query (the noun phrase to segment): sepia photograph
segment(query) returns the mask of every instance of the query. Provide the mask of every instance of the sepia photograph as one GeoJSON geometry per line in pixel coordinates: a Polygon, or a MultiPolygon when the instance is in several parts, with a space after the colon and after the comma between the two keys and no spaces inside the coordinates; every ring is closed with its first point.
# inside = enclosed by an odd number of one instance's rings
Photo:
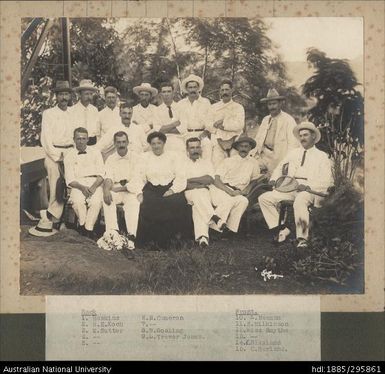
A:
{"type": "Polygon", "coordinates": [[[364,50],[363,19],[359,17],[317,17],[227,18],[22,18],[20,90],[20,294],[25,296],[48,295],[230,295],[283,294],[287,295],[364,294],[364,274],[364,50]]]}

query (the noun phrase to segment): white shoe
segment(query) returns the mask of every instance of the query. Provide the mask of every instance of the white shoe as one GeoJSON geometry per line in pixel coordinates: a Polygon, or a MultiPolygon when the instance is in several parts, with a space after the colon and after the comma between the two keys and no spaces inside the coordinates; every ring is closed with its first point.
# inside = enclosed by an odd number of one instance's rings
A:
{"type": "Polygon", "coordinates": [[[205,248],[209,246],[208,238],[204,236],[203,236],[199,238],[198,243],[201,248],[205,248]]]}
{"type": "Polygon", "coordinates": [[[279,233],[278,237],[277,242],[280,243],[284,242],[286,240],[290,233],[290,231],[287,227],[285,228],[279,232],[279,233]]]}
{"type": "Polygon", "coordinates": [[[297,248],[301,249],[305,249],[308,247],[308,243],[307,240],[306,240],[302,238],[300,239],[299,240],[297,246],[297,248]]]}
{"type": "Polygon", "coordinates": [[[135,249],[135,245],[134,241],[130,240],[128,240],[127,245],[127,249],[129,250],[133,250],[135,249]]]}

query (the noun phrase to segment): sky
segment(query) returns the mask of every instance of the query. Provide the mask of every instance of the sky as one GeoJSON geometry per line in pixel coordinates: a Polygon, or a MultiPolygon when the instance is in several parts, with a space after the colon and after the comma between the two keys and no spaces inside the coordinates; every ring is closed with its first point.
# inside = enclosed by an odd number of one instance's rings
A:
{"type": "Polygon", "coordinates": [[[359,17],[309,17],[305,18],[293,17],[278,17],[274,18],[264,18],[265,22],[271,25],[271,27],[267,34],[272,41],[277,44],[279,52],[286,61],[306,61],[306,49],[310,47],[315,47],[326,53],[328,57],[335,58],[345,58],[350,60],[363,56],[363,20],[359,17]]]}

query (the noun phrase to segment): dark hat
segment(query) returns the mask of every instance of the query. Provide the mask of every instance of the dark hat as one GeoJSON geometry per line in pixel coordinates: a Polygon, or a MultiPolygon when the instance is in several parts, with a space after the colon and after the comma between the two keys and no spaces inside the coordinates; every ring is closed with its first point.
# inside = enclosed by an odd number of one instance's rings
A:
{"type": "Polygon", "coordinates": [[[72,89],[71,89],[68,81],[58,81],[57,80],[56,85],[53,90],[55,93],[64,92],[72,92],[72,89]]]}
{"type": "Polygon", "coordinates": [[[112,86],[109,86],[105,88],[104,91],[105,96],[108,93],[112,93],[117,94],[117,90],[116,88],[112,86]]]}
{"type": "Polygon", "coordinates": [[[237,147],[239,144],[244,142],[248,142],[252,148],[252,149],[256,147],[256,141],[252,138],[247,135],[248,134],[242,133],[244,134],[239,135],[239,137],[235,140],[233,144],[233,148],[237,149],[237,147]]]}

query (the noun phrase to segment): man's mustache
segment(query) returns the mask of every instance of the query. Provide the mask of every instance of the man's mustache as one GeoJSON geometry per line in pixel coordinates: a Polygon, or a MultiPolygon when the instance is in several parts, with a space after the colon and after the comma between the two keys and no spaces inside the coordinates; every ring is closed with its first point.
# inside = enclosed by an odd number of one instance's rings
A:
{"type": "Polygon", "coordinates": [[[190,91],[189,94],[197,94],[197,91],[190,91]]]}
{"type": "Polygon", "coordinates": [[[220,96],[223,97],[230,97],[230,95],[226,93],[224,93],[220,96]]]}

